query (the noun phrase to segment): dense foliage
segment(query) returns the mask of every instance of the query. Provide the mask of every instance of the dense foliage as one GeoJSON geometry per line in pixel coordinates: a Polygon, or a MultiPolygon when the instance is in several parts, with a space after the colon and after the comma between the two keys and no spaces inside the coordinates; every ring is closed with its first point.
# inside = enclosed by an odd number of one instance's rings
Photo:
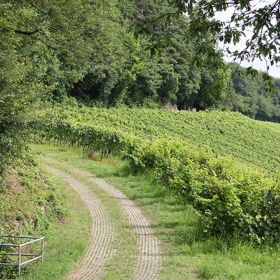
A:
{"type": "Polygon", "coordinates": [[[31,235],[35,232],[41,232],[47,229],[53,220],[61,218],[62,216],[61,206],[62,200],[61,194],[55,188],[47,176],[43,176],[42,171],[34,160],[26,160],[21,159],[17,164],[6,171],[1,180],[1,193],[0,218],[2,230],[8,234],[22,234],[31,235]]]}
{"type": "MultiPolygon", "coordinates": [[[[228,52],[236,59],[246,59],[251,61],[256,58],[265,59],[268,66],[279,63],[279,28],[280,4],[279,0],[264,1],[244,0],[237,1],[227,0],[214,0],[210,1],[190,0],[170,0],[177,8],[179,13],[188,13],[191,23],[191,29],[196,36],[197,33],[204,34],[210,32],[220,40],[229,46],[230,43],[235,44],[239,43],[242,38],[245,40],[243,49],[232,52],[229,47],[228,52]],[[219,20],[218,13],[227,11],[230,16],[219,20]]],[[[263,76],[267,79],[267,75],[263,76]]]]}
{"type": "Polygon", "coordinates": [[[204,231],[216,235],[236,234],[259,243],[273,241],[279,241],[278,231],[280,226],[280,222],[278,214],[279,208],[279,181],[268,177],[268,173],[258,172],[228,158],[217,156],[209,151],[197,150],[193,147],[189,147],[186,143],[162,140],[153,143],[149,143],[144,146],[138,146],[133,152],[128,154],[132,167],[136,170],[146,168],[154,170],[159,181],[178,195],[179,199],[191,204],[198,212],[202,214],[205,222],[205,227],[204,231]]]}
{"type": "Polygon", "coordinates": [[[129,160],[134,171],[150,169],[156,173],[158,179],[185,201],[191,203],[203,216],[206,224],[205,231],[214,234],[222,234],[235,233],[241,235],[245,238],[259,242],[278,241],[278,232],[280,228],[280,223],[277,212],[279,205],[279,183],[277,177],[264,170],[277,171],[280,165],[280,155],[277,151],[280,135],[278,126],[274,127],[268,124],[251,120],[239,114],[218,112],[203,112],[195,113],[183,111],[179,112],[173,112],[161,110],[127,109],[94,109],[78,108],[74,110],[57,110],[38,115],[38,120],[33,122],[33,126],[37,129],[41,128],[45,137],[83,147],[91,153],[95,151],[101,152],[102,156],[112,153],[119,153],[129,160]],[[233,155],[236,159],[220,156],[225,155],[233,155]]]}
{"type": "Polygon", "coordinates": [[[186,16],[180,16],[168,24],[157,20],[158,15],[176,11],[168,1],[149,0],[139,1],[122,1],[127,5],[120,8],[121,14],[126,23],[126,29],[131,39],[126,41],[127,57],[118,58],[118,63],[109,65],[109,67],[99,67],[99,72],[93,67],[82,80],[75,85],[71,92],[73,96],[83,99],[94,104],[111,107],[123,104],[130,106],[137,106],[156,107],[167,104],[171,104],[183,109],[194,107],[202,109],[211,106],[219,107],[227,94],[229,88],[228,83],[230,74],[222,60],[222,54],[216,50],[210,35],[202,39],[198,38],[194,40],[189,35],[188,20],[186,16]],[[204,41],[204,49],[197,48],[198,41],[204,41]],[[149,36],[142,34],[144,29],[149,29],[149,36]],[[160,49],[153,49],[155,45],[160,45],[160,49]],[[213,62],[212,55],[217,59],[213,62]],[[169,37],[168,43],[164,38],[169,37]],[[211,51],[212,56],[207,55],[211,51]]]}
{"type": "Polygon", "coordinates": [[[110,69],[105,68],[100,72],[87,74],[85,78],[74,86],[71,92],[72,95],[94,105],[110,107],[119,106],[123,104],[133,107],[157,107],[166,105],[170,108],[203,110],[209,108],[224,108],[240,112],[253,118],[264,120],[279,121],[280,112],[279,99],[279,80],[274,80],[275,88],[272,96],[268,95],[266,83],[261,72],[253,76],[244,74],[245,70],[240,68],[236,71],[236,64],[229,67],[223,64],[221,54],[215,50],[215,38],[206,33],[202,39],[191,35],[189,19],[185,16],[178,16],[166,22],[157,18],[172,13],[177,9],[170,7],[167,1],[146,0],[133,3],[126,1],[128,7],[120,9],[123,18],[127,19],[127,28],[132,31],[128,47],[128,56],[125,63],[118,65],[110,65],[110,69]],[[160,48],[151,55],[151,50],[154,45],[160,48]],[[148,36],[142,36],[142,31],[147,31],[148,36]]]}
{"type": "Polygon", "coordinates": [[[231,92],[228,96],[227,102],[228,109],[235,111],[238,111],[252,118],[276,122],[280,122],[280,79],[274,79],[275,88],[275,92],[272,94],[268,94],[264,83],[263,78],[261,73],[255,76],[249,76],[244,75],[244,69],[240,68],[237,71],[237,66],[233,64],[232,71],[232,88],[231,92]]]}
{"type": "Polygon", "coordinates": [[[91,1],[44,1],[30,0],[17,1],[3,0],[0,4],[0,172],[19,155],[23,147],[26,134],[25,122],[38,100],[45,99],[51,95],[56,98],[70,89],[74,83],[82,79],[92,65],[96,67],[100,65],[100,60],[104,64],[116,63],[116,58],[122,56],[122,46],[119,42],[119,38],[122,34],[121,24],[116,23],[119,17],[119,13],[114,1],[95,1],[94,5],[91,1]],[[107,9],[102,9],[105,4],[107,9]]]}

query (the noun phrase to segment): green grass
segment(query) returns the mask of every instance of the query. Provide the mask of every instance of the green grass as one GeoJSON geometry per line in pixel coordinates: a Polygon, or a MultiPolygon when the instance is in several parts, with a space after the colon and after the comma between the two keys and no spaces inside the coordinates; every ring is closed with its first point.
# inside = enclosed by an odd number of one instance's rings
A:
{"type": "Polygon", "coordinates": [[[76,262],[80,259],[85,252],[87,247],[90,234],[91,224],[91,220],[87,209],[76,192],[75,192],[65,183],[57,178],[53,177],[52,178],[53,185],[63,194],[64,198],[63,210],[66,216],[59,225],[52,225],[45,237],[46,242],[45,245],[45,257],[44,262],[38,262],[32,265],[27,265],[23,276],[19,278],[20,280],[60,280],[75,267],[76,262]]]}
{"type": "Polygon", "coordinates": [[[64,148],[58,149],[51,146],[36,145],[32,148],[39,152],[43,152],[49,156],[61,160],[66,160],[72,164],[85,169],[99,176],[104,178],[116,186],[121,190],[139,206],[149,218],[156,234],[162,241],[162,246],[164,250],[164,264],[161,273],[161,279],[165,280],[176,279],[174,280],[201,279],[218,279],[267,280],[280,279],[280,246],[276,245],[270,246],[254,247],[252,244],[241,241],[234,237],[225,240],[216,238],[208,238],[203,234],[199,216],[195,210],[190,206],[180,203],[162,186],[154,182],[154,178],[150,173],[146,173],[136,176],[131,175],[127,163],[115,157],[111,157],[100,162],[99,161],[89,160],[78,150],[64,148]]]}

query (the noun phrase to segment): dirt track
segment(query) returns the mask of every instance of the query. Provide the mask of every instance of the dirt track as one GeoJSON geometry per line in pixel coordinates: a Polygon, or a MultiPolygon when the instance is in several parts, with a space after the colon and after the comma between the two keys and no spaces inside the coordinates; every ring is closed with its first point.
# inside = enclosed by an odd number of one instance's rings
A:
{"type": "Polygon", "coordinates": [[[134,203],[121,192],[104,180],[96,177],[88,172],[73,166],[68,163],[47,158],[46,162],[51,172],[56,175],[67,181],[70,186],[76,190],[90,210],[93,222],[91,240],[86,256],[77,270],[73,271],[66,280],[101,279],[106,271],[106,265],[110,260],[114,253],[114,240],[116,237],[115,231],[116,229],[114,223],[110,219],[103,205],[90,190],[87,185],[71,175],[68,175],[68,172],[72,174],[76,174],[80,177],[84,177],[89,182],[93,184],[96,188],[104,191],[118,202],[122,209],[125,217],[133,228],[137,238],[138,253],[137,260],[133,275],[128,279],[135,280],[159,280],[158,274],[162,259],[160,255],[159,240],[155,237],[148,221],[138,208],[134,204],[134,203]],[[63,166],[63,170],[67,169],[67,173],[58,169],[57,166],[63,166]],[[52,165],[56,166],[55,169],[52,165]]]}

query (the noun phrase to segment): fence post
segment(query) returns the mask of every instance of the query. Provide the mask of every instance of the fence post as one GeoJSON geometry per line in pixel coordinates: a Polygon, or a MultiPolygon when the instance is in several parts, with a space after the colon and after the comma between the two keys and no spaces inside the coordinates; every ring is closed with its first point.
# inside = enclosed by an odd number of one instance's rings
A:
{"type": "Polygon", "coordinates": [[[44,256],[44,237],[42,238],[41,247],[41,252],[42,258],[41,259],[43,262],[44,256]]]}
{"type": "Polygon", "coordinates": [[[21,256],[22,252],[21,247],[20,245],[18,248],[18,273],[19,277],[21,273],[21,256]]]}

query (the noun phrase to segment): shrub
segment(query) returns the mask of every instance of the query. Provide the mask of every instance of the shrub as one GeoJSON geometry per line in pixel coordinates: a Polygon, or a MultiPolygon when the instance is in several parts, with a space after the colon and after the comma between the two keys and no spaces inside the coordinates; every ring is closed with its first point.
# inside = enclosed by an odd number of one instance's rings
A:
{"type": "Polygon", "coordinates": [[[192,147],[187,147],[184,143],[159,140],[153,143],[137,149],[130,157],[131,164],[135,170],[140,170],[144,168],[150,168],[154,170],[158,179],[172,191],[176,193],[179,198],[190,204],[202,214],[206,222],[206,227],[205,231],[214,234],[238,234],[248,239],[256,241],[260,243],[266,241],[272,242],[276,241],[280,241],[279,233],[280,227],[280,192],[278,180],[272,178],[264,171],[253,170],[237,162],[230,158],[218,156],[208,151],[197,151],[192,147]]]}

